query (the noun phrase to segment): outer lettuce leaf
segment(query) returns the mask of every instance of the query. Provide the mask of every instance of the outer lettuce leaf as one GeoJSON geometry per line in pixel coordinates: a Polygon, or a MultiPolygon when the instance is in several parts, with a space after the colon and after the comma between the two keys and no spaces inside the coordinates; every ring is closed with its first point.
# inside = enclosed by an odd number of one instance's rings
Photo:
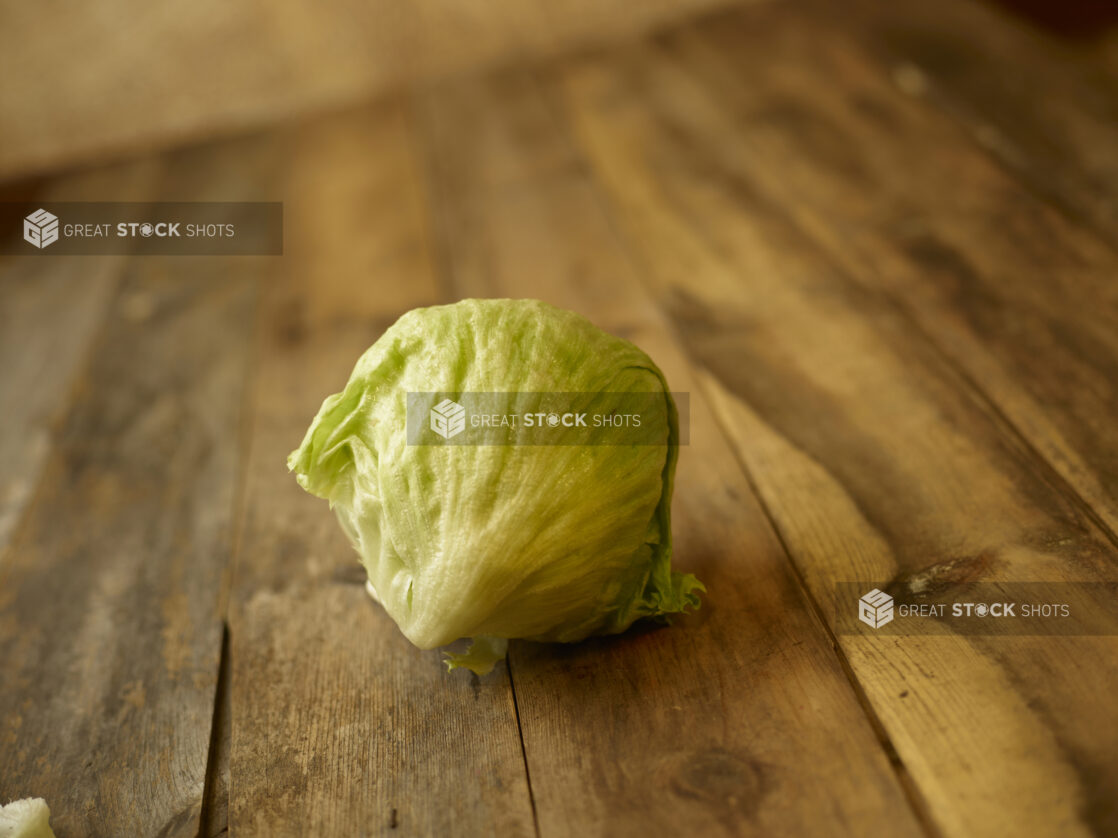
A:
{"type": "Polygon", "coordinates": [[[372,591],[406,636],[420,648],[434,648],[464,637],[485,638],[474,650],[451,658],[450,664],[487,672],[505,651],[496,641],[512,638],[568,642],[626,630],[636,619],[663,616],[697,606],[703,586],[695,577],[671,571],[670,499],[678,450],[678,417],[663,375],[647,355],[627,341],[606,334],[575,314],[532,300],[466,300],[454,305],[413,310],[396,322],[358,362],[343,392],[328,397],[288,464],[305,490],[328,500],[366,567],[372,591]],[[663,392],[667,410],[664,445],[532,446],[406,445],[407,392],[663,392]]]}

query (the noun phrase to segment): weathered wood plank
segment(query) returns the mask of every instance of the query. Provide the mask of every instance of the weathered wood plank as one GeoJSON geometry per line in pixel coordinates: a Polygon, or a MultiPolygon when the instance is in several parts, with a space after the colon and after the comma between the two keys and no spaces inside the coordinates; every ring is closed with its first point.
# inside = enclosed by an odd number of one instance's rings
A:
{"type": "MultiPolygon", "coordinates": [[[[1113,28],[1061,39],[992,4],[948,0],[933,7],[911,0],[895,3],[861,2],[843,5],[841,11],[824,3],[810,3],[811,13],[837,29],[850,33],[879,57],[900,88],[955,117],[982,147],[1034,190],[1075,218],[1090,224],[1103,238],[1111,238],[1118,227],[1118,35],[1113,28]]],[[[1057,16],[1070,8],[1055,7],[1057,16]]]]}
{"type": "Polygon", "coordinates": [[[533,835],[533,821],[510,684],[504,667],[486,679],[447,674],[438,651],[417,651],[364,591],[364,571],[325,502],[304,493],[286,469],[286,455],[297,446],[324,396],[341,389],[357,357],[406,309],[442,301],[430,260],[423,205],[406,117],[396,104],[331,116],[292,133],[283,170],[287,235],[285,266],[267,286],[258,333],[259,371],[255,382],[253,436],[231,614],[232,712],[230,831],[236,835],[366,835],[392,832],[414,835],[533,835]]]}
{"type": "Polygon", "coordinates": [[[325,0],[312,7],[290,0],[253,5],[207,1],[162,14],[138,0],[108,0],[96,10],[46,0],[33,7],[7,7],[0,35],[0,119],[0,180],[37,173],[133,151],[224,135],[366,99],[412,82],[481,66],[623,36],[722,3],[727,0],[644,0],[640,5],[614,0],[575,0],[562,4],[527,4],[514,0],[418,0],[405,4],[382,0],[355,4],[339,0],[325,0]]]}
{"type": "MultiPolygon", "coordinates": [[[[0,685],[0,797],[42,796],[49,802],[58,836],[196,835],[201,805],[222,628],[221,615],[240,442],[237,429],[251,343],[242,325],[251,319],[255,301],[254,283],[225,263],[200,258],[192,260],[128,260],[120,293],[114,297],[102,335],[77,388],[35,498],[0,565],[0,657],[5,663],[0,685]]],[[[213,192],[204,172],[191,171],[192,187],[179,196],[205,199],[213,192]]],[[[76,261],[59,275],[80,281],[76,261]]],[[[75,291],[77,301],[98,298],[75,291]]]]}
{"type": "Polygon", "coordinates": [[[438,215],[444,268],[457,296],[534,296],[580,312],[648,350],[676,389],[691,390],[691,444],[681,453],[673,511],[676,566],[697,573],[710,589],[701,610],[663,631],[633,630],[620,637],[564,646],[513,644],[510,660],[541,835],[919,835],[923,831],[790,567],[715,422],[663,317],[637,280],[633,265],[619,245],[583,169],[530,77],[512,72],[488,80],[453,83],[420,98],[418,107],[429,154],[429,186],[438,215]]]}
{"type": "Polygon", "coordinates": [[[1118,261],[1109,246],[1039,201],[976,149],[961,130],[921,101],[902,95],[880,69],[837,31],[790,6],[780,13],[760,6],[746,14],[721,16],[661,39],[648,66],[656,79],[649,92],[660,99],[664,125],[709,154],[709,167],[754,179],[778,200],[795,206],[798,221],[844,270],[870,287],[886,290],[936,342],[1105,522],[1112,533],[1118,533],[1118,433],[1109,418],[1118,412],[1118,261]]]}
{"type": "MultiPolygon", "coordinates": [[[[674,35],[614,56],[589,56],[558,68],[555,87],[625,235],[645,258],[643,276],[669,314],[692,359],[705,369],[706,389],[815,600],[829,619],[851,604],[835,602],[834,583],[849,580],[905,581],[923,574],[949,585],[970,579],[1113,579],[1116,548],[1078,503],[890,299],[871,289],[877,276],[869,255],[836,266],[814,241],[856,240],[872,219],[902,217],[900,185],[865,184],[866,161],[851,140],[832,130],[831,111],[858,98],[842,85],[852,57],[825,72],[804,70],[829,43],[799,18],[766,13],[756,20],[729,18],[702,27],[708,39],[728,27],[754,30],[718,44],[734,71],[697,81],[674,35]],[[793,134],[812,147],[775,154],[793,134]],[[836,190],[846,180],[863,184],[867,197],[836,190]],[[835,211],[825,219],[813,217],[812,208],[826,199],[835,211]],[[740,99],[759,96],[752,122],[740,99]],[[838,194],[852,202],[848,216],[838,217],[838,194]],[[779,186],[784,180],[799,186],[794,196],[779,186]],[[810,108],[799,100],[813,90],[810,108]]],[[[1118,733],[1110,723],[1115,682],[1115,638],[983,638],[909,636],[888,639],[839,637],[841,649],[930,809],[935,826],[948,835],[1066,835],[1111,832],[1115,829],[1118,733]]],[[[877,137],[864,156],[889,161],[895,179],[913,189],[916,167],[959,188],[958,211],[989,204],[1013,188],[968,158],[945,157],[925,143],[916,159],[896,128],[877,137]]],[[[919,219],[929,226],[953,219],[928,182],[910,198],[931,203],[919,219]]],[[[1078,287],[1099,307],[1110,304],[1098,274],[1078,287]]],[[[998,231],[990,217],[981,228],[995,255],[1020,267],[1006,245],[989,243],[998,231]]],[[[991,262],[972,239],[960,258],[991,262]]],[[[1074,231],[1058,225],[1061,234],[1098,253],[1074,231]]],[[[1038,281],[1017,286],[1026,297],[1041,293],[1038,281]]],[[[1027,218],[1050,218],[1043,207],[1029,207],[1027,218]]]]}
{"type": "MultiPolygon", "coordinates": [[[[32,256],[0,256],[0,403],[5,431],[0,437],[0,557],[33,491],[51,447],[51,437],[65,407],[77,374],[102,323],[125,262],[124,256],[54,258],[45,253],[32,256]]],[[[64,177],[35,192],[45,201],[141,200],[150,195],[157,164],[149,160],[64,177]]],[[[17,196],[0,193],[0,200],[20,200],[17,196]]]]}

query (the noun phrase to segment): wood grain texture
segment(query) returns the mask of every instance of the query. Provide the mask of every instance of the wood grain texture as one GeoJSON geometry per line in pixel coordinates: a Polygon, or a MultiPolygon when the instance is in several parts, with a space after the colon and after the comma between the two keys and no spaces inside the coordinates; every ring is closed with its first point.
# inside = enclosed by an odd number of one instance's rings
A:
{"type": "Polygon", "coordinates": [[[299,122],[109,167],[7,186],[2,196],[56,200],[284,200],[288,245],[280,258],[0,258],[0,797],[45,796],[58,836],[687,835],[1118,835],[1117,637],[836,636],[837,582],[956,590],[976,580],[1118,580],[1118,258],[1111,234],[1118,216],[1115,31],[1072,42],[1036,32],[987,3],[829,5],[810,0],[723,9],[647,34],[649,29],[724,0],[659,0],[639,7],[584,0],[545,5],[424,0],[403,7],[201,4],[174,12],[121,0],[76,10],[51,1],[5,9],[0,55],[0,179],[299,115],[299,122]],[[467,296],[541,297],[641,345],[691,399],[691,444],[682,452],[674,508],[676,565],[708,583],[703,609],[672,625],[564,647],[514,642],[508,663],[485,678],[444,671],[438,651],[416,651],[362,589],[364,573],[326,504],[300,490],[284,465],[324,397],[341,388],[355,360],[404,310],[467,296]],[[334,113],[339,104],[414,82],[416,94],[334,113]]]}
{"type": "MultiPolygon", "coordinates": [[[[840,15],[822,3],[809,3],[810,12],[865,44],[893,75],[898,84],[959,121],[974,140],[1030,188],[1107,239],[1118,226],[1118,36],[1113,9],[1105,14],[1106,4],[1097,4],[1101,24],[1070,38],[1057,30],[1046,31],[991,4],[950,0],[934,8],[909,0],[898,3],[845,3],[840,15]],[[1109,17],[1110,27],[1101,25],[1109,17]]],[[[1055,17],[1073,16],[1076,9],[1090,3],[1051,7],[1055,17]]]]}
{"type": "Polygon", "coordinates": [[[526,4],[513,0],[417,0],[403,5],[386,0],[357,4],[334,0],[309,6],[294,0],[267,3],[206,0],[186,6],[153,6],[133,0],[110,0],[93,8],[46,0],[33,6],[13,4],[4,9],[0,38],[0,180],[89,161],[113,154],[229,134],[283,118],[321,112],[416,81],[531,54],[548,53],[623,36],[713,5],[724,0],[648,0],[636,5],[615,0],[568,0],[562,3],[526,4]]]}
{"type": "MultiPolygon", "coordinates": [[[[31,497],[51,448],[53,433],[67,407],[76,375],[86,362],[88,351],[102,323],[126,262],[125,257],[42,259],[36,257],[0,257],[0,405],[4,418],[4,432],[0,437],[0,562],[12,532],[31,497]]],[[[32,193],[44,201],[141,200],[150,194],[159,165],[150,159],[58,179],[32,193]]],[[[17,196],[0,192],[0,200],[17,200],[17,196]]]]}
{"type": "Polygon", "coordinates": [[[691,392],[691,443],[681,454],[672,513],[676,567],[696,573],[710,589],[700,611],[661,631],[638,627],[621,636],[566,646],[513,643],[510,661],[541,835],[920,835],[923,831],[783,553],[703,399],[662,315],[638,281],[631,261],[619,245],[585,172],[530,75],[513,72],[482,80],[450,84],[420,98],[417,108],[429,150],[429,186],[439,222],[442,262],[456,296],[530,296],[582,312],[603,328],[637,342],[663,368],[673,388],[691,392]]]}
{"type": "MultiPolygon", "coordinates": [[[[771,93],[768,116],[747,132],[727,83],[717,103],[681,69],[674,39],[570,62],[556,72],[556,95],[576,125],[577,136],[633,249],[646,256],[643,275],[671,318],[718,409],[718,413],[815,601],[829,618],[851,604],[834,602],[835,582],[864,580],[903,585],[928,578],[951,586],[978,579],[1113,580],[1116,549],[1079,502],[956,371],[888,295],[879,294],[850,264],[836,265],[814,240],[824,222],[814,220],[804,171],[844,165],[842,175],[854,179],[862,170],[849,148],[818,122],[826,106],[798,107],[805,70],[782,47],[810,34],[769,14],[758,21],[755,38],[739,37],[734,53],[741,95],[771,93]],[[815,138],[811,158],[765,155],[791,113],[800,135],[815,138]],[[784,177],[802,186],[797,201],[773,184],[784,177]]],[[[1110,697],[1116,687],[1114,669],[1096,662],[1114,660],[1115,639],[913,637],[889,639],[840,637],[841,649],[930,810],[936,828],[948,835],[1070,835],[1113,832],[1118,771],[1110,697]]],[[[983,194],[982,168],[971,166],[962,177],[968,197],[983,194]]],[[[882,137],[872,150],[882,160],[902,152],[882,137]]],[[[832,216],[833,235],[857,236],[857,229],[832,216]]],[[[809,82],[834,92],[837,80],[821,74],[809,82]]],[[[884,188],[877,211],[900,199],[884,188]]],[[[814,184],[825,197],[838,175],[814,184]]],[[[928,157],[923,167],[947,166],[943,157],[928,157]]],[[[703,27],[708,38],[734,23],[703,27]]],[[[927,223],[950,217],[940,206],[927,223]]],[[[1023,294],[1036,293],[1037,283],[1022,283],[1023,294]]]]}
{"type": "Polygon", "coordinates": [[[326,503],[303,492],[286,468],[286,456],[297,446],[324,397],[341,389],[358,357],[401,314],[411,308],[442,299],[431,265],[423,202],[406,117],[396,104],[341,114],[287,135],[282,173],[288,234],[285,269],[267,286],[258,333],[260,362],[255,384],[253,438],[231,616],[233,730],[231,762],[230,833],[237,835],[533,835],[534,827],[510,683],[503,665],[487,679],[447,673],[438,651],[416,650],[364,591],[365,572],[326,503]]]}
{"type": "Polygon", "coordinates": [[[255,296],[250,282],[197,261],[149,270],[142,261],[129,262],[98,345],[74,397],[35,498],[0,568],[0,657],[5,663],[0,685],[0,797],[43,796],[49,803],[57,836],[193,835],[197,832],[210,732],[221,630],[220,607],[239,450],[237,426],[250,344],[241,325],[251,317],[255,296]]]}
{"type": "Polygon", "coordinates": [[[1118,532],[1118,435],[1109,417],[1118,414],[1118,263],[1112,248],[1036,198],[978,150],[966,134],[919,99],[902,94],[883,70],[833,28],[791,6],[779,13],[765,7],[717,17],[661,38],[646,54],[649,94],[656,99],[664,126],[705,154],[708,168],[759,183],[773,199],[793,208],[798,222],[844,271],[869,287],[887,292],[1100,516],[1112,534],[1118,532]]]}

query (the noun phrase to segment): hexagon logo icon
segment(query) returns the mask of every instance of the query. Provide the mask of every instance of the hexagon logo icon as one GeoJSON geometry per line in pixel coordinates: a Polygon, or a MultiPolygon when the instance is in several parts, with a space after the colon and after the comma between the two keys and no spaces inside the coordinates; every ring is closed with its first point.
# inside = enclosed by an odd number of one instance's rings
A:
{"type": "Polygon", "coordinates": [[[42,249],[57,241],[59,237],[58,229],[59,224],[58,217],[41,208],[24,218],[23,235],[24,239],[35,247],[42,249]]]}
{"type": "Polygon", "coordinates": [[[859,620],[876,629],[892,621],[894,617],[894,599],[886,593],[875,588],[860,598],[859,603],[859,620]]]}
{"type": "Polygon", "coordinates": [[[430,410],[430,427],[437,434],[445,439],[451,439],[464,430],[465,426],[465,407],[449,399],[445,399],[430,410]]]}

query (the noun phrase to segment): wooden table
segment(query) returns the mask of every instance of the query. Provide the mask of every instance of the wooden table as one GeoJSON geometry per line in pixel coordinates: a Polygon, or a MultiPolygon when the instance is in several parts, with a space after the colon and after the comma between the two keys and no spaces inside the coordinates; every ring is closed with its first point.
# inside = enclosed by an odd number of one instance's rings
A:
{"type": "Polygon", "coordinates": [[[617,836],[818,835],[1066,836],[1118,834],[1118,641],[1113,637],[867,636],[836,631],[837,582],[965,584],[979,580],[1116,581],[1118,564],[1118,39],[1049,35],[995,8],[961,1],[827,4],[820,1],[734,6],[622,43],[475,73],[259,131],[8,185],[7,200],[283,200],[286,237],[283,257],[6,257],[0,270],[0,798],[44,796],[58,836],[371,835],[617,836]],[[681,455],[673,510],[677,568],[697,573],[709,589],[702,609],[672,626],[564,647],[516,643],[493,675],[446,674],[438,652],[413,649],[363,591],[363,573],[326,505],[301,491],[284,466],[323,397],[340,389],[357,357],[405,310],[471,296],[537,297],[576,311],[644,348],[691,401],[691,443],[681,455]]]}

